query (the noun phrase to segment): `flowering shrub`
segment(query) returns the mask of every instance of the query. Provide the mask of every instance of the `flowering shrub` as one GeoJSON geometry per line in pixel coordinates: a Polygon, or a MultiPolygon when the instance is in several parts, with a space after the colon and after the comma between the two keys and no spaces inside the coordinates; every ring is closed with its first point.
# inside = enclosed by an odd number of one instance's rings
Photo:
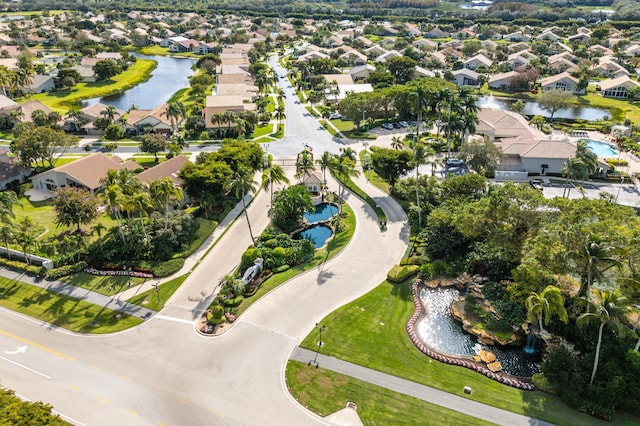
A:
{"type": "Polygon", "coordinates": [[[105,270],[93,268],[85,268],[84,272],[92,275],[107,276],[127,276],[141,278],[153,278],[153,274],[151,273],[132,270],[105,270]]]}

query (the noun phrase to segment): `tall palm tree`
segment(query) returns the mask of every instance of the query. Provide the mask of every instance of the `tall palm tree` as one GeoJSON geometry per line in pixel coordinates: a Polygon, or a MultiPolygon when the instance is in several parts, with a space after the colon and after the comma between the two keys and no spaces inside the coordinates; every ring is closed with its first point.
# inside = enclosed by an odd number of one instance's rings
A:
{"type": "Polygon", "coordinates": [[[170,178],[165,178],[158,180],[152,181],[149,190],[152,199],[163,208],[165,223],[164,229],[167,230],[168,226],[168,222],[169,204],[180,201],[183,197],[183,193],[182,189],[173,183],[170,178]]]}
{"type": "Polygon", "coordinates": [[[220,137],[221,133],[221,125],[224,121],[224,117],[223,113],[214,113],[211,117],[211,123],[215,125],[216,125],[216,132],[220,137]]]}
{"type": "Polygon", "coordinates": [[[616,332],[619,336],[625,328],[621,321],[630,310],[630,306],[626,298],[616,291],[599,291],[598,296],[595,301],[587,300],[588,307],[588,311],[578,317],[576,322],[580,327],[593,322],[599,323],[598,334],[596,346],[596,350],[592,372],[589,385],[593,385],[598,366],[603,331],[606,326],[616,332]]]}
{"type": "Polygon", "coordinates": [[[323,179],[325,186],[326,184],[326,173],[327,169],[330,169],[331,165],[334,160],[334,155],[327,151],[325,151],[317,162],[317,163],[320,167],[321,171],[323,174],[323,179]]]}
{"type": "Polygon", "coordinates": [[[223,113],[224,120],[227,124],[228,128],[227,127],[228,132],[231,128],[232,123],[235,122],[236,117],[237,119],[237,115],[235,112],[231,111],[227,111],[223,113]]]}
{"type": "Polygon", "coordinates": [[[18,224],[18,230],[16,234],[16,240],[22,249],[25,258],[28,264],[30,264],[30,260],[27,255],[27,251],[31,248],[37,246],[37,228],[36,224],[32,218],[26,215],[18,224]]]}
{"type": "Polygon", "coordinates": [[[139,217],[140,224],[144,235],[146,235],[146,232],[144,224],[144,219],[148,214],[149,211],[153,208],[153,204],[151,200],[150,194],[146,192],[137,192],[131,197],[131,204],[133,208],[133,211],[138,213],[139,217]]]}
{"type": "Polygon", "coordinates": [[[7,223],[11,221],[15,216],[13,209],[14,205],[21,205],[17,197],[16,193],[10,190],[0,192],[0,221],[3,223],[7,223]]]}
{"type": "Polygon", "coordinates": [[[232,192],[237,199],[241,199],[251,239],[253,244],[255,244],[255,240],[248,215],[245,200],[246,193],[255,193],[256,189],[256,186],[251,173],[244,169],[240,169],[235,172],[233,178],[228,181],[224,184],[227,194],[232,192]]]}
{"type": "MultiPolygon", "coordinates": [[[[344,198],[344,194],[346,182],[352,177],[357,177],[360,173],[355,166],[355,161],[348,157],[336,157],[332,164],[330,168],[330,172],[336,177],[339,183],[339,196],[342,201],[344,198]]],[[[339,205],[340,213],[342,210],[342,202],[340,202],[339,205]]]]}
{"type": "Polygon", "coordinates": [[[9,247],[9,243],[15,241],[16,237],[15,233],[13,231],[13,227],[9,224],[4,224],[0,229],[0,239],[4,244],[6,248],[7,254],[7,259],[11,259],[10,251],[9,247]]]}
{"type": "MultiPolygon", "coordinates": [[[[576,179],[583,180],[588,177],[588,171],[587,166],[582,159],[575,157],[571,157],[564,163],[564,167],[561,172],[563,176],[567,179],[567,184],[565,189],[567,189],[566,196],[568,198],[571,190],[571,186],[574,185],[576,179]]],[[[564,190],[562,195],[565,196],[564,190]]]]}
{"type": "Polygon", "coordinates": [[[589,234],[582,245],[576,250],[569,252],[569,256],[577,265],[581,275],[581,286],[579,290],[578,295],[582,297],[590,298],[591,289],[594,282],[600,282],[604,281],[604,274],[608,269],[621,266],[621,263],[613,254],[614,247],[604,242],[599,235],[589,234]]]}
{"type": "Polygon", "coordinates": [[[238,137],[245,136],[247,131],[247,121],[241,117],[237,117],[234,121],[238,135],[238,137]]]}
{"type": "Polygon", "coordinates": [[[568,321],[568,315],[564,305],[564,300],[562,295],[560,289],[551,284],[543,289],[541,293],[532,292],[525,302],[527,313],[528,321],[532,323],[538,320],[540,332],[544,330],[543,325],[548,325],[551,319],[555,314],[565,325],[568,321]]]}
{"type": "Polygon", "coordinates": [[[174,133],[177,129],[177,125],[180,119],[186,117],[186,108],[184,104],[179,101],[170,101],[167,105],[164,115],[171,120],[172,130],[174,133]]]}
{"type": "Polygon", "coordinates": [[[415,87],[413,91],[409,95],[409,99],[413,101],[414,108],[414,112],[416,115],[417,124],[416,129],[416,138],[419,137],[421,124],[423,120],[423,113],[429,104],[429,94],[426,87],[423,83],[418,83],[415,87]]]}
{"type": "Polygon", "coordinates": [[[404,149],[404,144],[401,138],[397,136],[393,136],[391,139],[391,146],[393,149],[400,150],[404,149]]]}
{"type": "Polygon", "coordinates": [[[115,106],[111,105],[107,105],[107,107],[102,111],[100,113],[101,116],[108,120],[109,123],[114,123],[115,119],[115,117],[117,114],[117,109],[115,106]]]}
{"type": "Polygon", "coordinates": [[[416,203],[418,214],[419,224],[419,228],[421,228],[421,212],[419,186],[419,169],[420,165],[425,164],[428,157],[431,153],[428,148],[419,142],[413,140],[410,145],[413,155],[413,162],[415,166],[416,180],[416,185],[415,189],[416,195],[416,203]]]}
{"type": "Polygon", "coordinates": [[[286,119],[285,109],[284,106],[278,106],[275,111],[274,115],[279,125],[285,119],[286,119]]]}
{"type": "Polygon", "coordinates": [[[315,168],[313,160],[313,155],[309,150],[305,149],[298,154],[296,164],[296,174],[300,179],[302,183],[304,180],[315,168]]]}
{"type": "Polygon", "coordinates": [[[289,179],[287,178],[283,169],[279,164],[273,164],[264,170],[262,177],[262,184],[263,188],[269,187],[270,191],[270,196],[271,206],[273,203],[273,187],[274,183],[282,183],[289,184],[289,179]]]}

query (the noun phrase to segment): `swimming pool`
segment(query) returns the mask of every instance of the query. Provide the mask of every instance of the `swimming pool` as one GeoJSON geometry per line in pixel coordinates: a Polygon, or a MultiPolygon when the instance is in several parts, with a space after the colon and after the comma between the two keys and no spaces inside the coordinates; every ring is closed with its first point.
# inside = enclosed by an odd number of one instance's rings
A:
{"type": "Polygon", "coordinates": [[[328,203],[322,203],[317,205],[314,213],[305,212],[304,217],[308,223],[315,223],[324,220],[328,220],[333,216],[338,213],[338,209],[335,205],[328,203]]]}
{"type": "Polygon", "coordinates": [[[587,147],[598,156],[606,158],[615,157],[618,155],[618,152],[609,145],[603,142],[592,140],[588,140],[587,147]]]}

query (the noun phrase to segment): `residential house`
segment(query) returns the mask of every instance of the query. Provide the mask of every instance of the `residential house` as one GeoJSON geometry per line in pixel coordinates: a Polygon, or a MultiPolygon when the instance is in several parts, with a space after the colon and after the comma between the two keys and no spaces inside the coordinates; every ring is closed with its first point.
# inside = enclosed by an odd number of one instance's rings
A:
{"type": "Polygon", "coordinates": [[[390,59],[396,57],[400,57],[403,55],[402,54],[394,50],[393,50],[386,52],[379,56],[375,59],[375,62],[380,63],[385,63],[390,59]]]}
{"type": "Polygon", "coordinates": [[[534,38],[537,40],[556,41],[562,40],[561,39],[563,38],[553,33],[555,32],[548,30],[546,30],[534,38]]]}
{"type": "Polygon", "coordinates": [[[31,82],[27,88],[27,92],[32,93],[40,93],[48,91],[54,89],[55,85],[53,77],[49,75],[43,75],[37,74],[32,77],[31,82]]]}
{"type": "Polygon", "coordinates": [[[320,176],[316,172],[312,171],[305,175],[303,181],[303,185],[307,187],[307,188],[312,194],[316,195],[320,193],[324,184],[324,182],[320,176]]]}
{"type": "Polygon", "coordinates": [[[245,102],[242,96],[207,96],[205,104],[204,113],[205,127],[209,129],[214,128],[232,125],[233,123],[224,122],[215,124],[211,121],[215,114],[223,114],[229,111],[237,113],[240,113],[248,111],[255,111],[255,104],[245,102]]]}
{"type": "Polygon", "coordinates": [[[337,89],[330,92],[325,95],[326,101],[329,103],[337,103],[346,98],[347,94],[354,93],[373,92],[373,87],[368,83],[361,83],[357,84],[338,84],[337,89]]]}
{"type": "Polygon", "coordinates": [[[441,29],[436,27],[422,34],[426,38],[446,38],[450,36],[450,33],[447,32],[442,30],[441,29]]]}
{"type": "Polygon", "coordinates": [[[188,39],[169,44],[169,52],[191,52],[199,46],[200,42],[196,40],[192,39],[188,39]]]}
{"type": "Polygon", "coordinates": [[[352,49],[343,53],[340,57],[352,63],[357,66],[366,65],[368,60],[367,56],[357,51],[357,50],[352,49]]]}
{"type": "Polygon", "coordinates": [[[515,53],[523,51],[526,51],[530,49],[530,44],[528,43],[523,42],[520,42],[509,45],[507,48],[509,54],[515,53]]]}
{"type": "Polygon", "coordinates": [[[591,38],[590,34],[582,33],[578,33],[568,37],[567,40],[571,43],[584,43],[588,42],[591,38]]]}
{"type": "Polygon", "coordinates": [[[511,71],[509,72],[493,75],[489,78],[488,83],[488,87],[492,89],[505,90],[509,90],[513,88],[513,79],[519,77],[520,73],[516,71],[511,71]]]}
{"type": "Polygon", "coordinates": [[[454,83],[458,86],[476,86],[479,84],[478,81],[480,74],[472,70],[465,68],[453,71],[454,79],[454,83]]]}
{"type": "Polygon", "coordinates": [[[318,51],[311,51],[309,52],[299,56],[297,60],[299,61],[297,62],[303,62],[318,59],[328,59],[329,55],[326,54],[318,51]]]}
{"type": "Polygon", "coordinates": [[[629,90],[636,89],[640,87],[639,83],[635,81],[630,79],[629,76],[624,75],[613,79],[604,80],[599,83],[601,96],[605,97],[620,98],[627,98],[629,95],[629,90]]]}
{"type": "Polygon", "coordinates": [[[599,44],[595,44],[590,46],[586,49],[590,52],[598,52],[602,54],[604,56],[610,56],[614,55],[614,54],[613,50],[599,44]]]}
{"type": "Polygon", "coordinates": [[[628,76],[629,72],[621,65],[616,62],[615,58],[608,56],[602,56],[598,64],[592,68],[594,72],[600,76],[605,77],[609,77],[614,78],[622,76],[628,76]]]}
{"type": "Polygon", "coordinates": [[[634,43],[635,44],[630,44],[625,50],[625,56],[630,57],[636,57],[640,56],[640,44],[634,43]]]}
{"type": "Polygon", "coordinates": [[[364,49],[371,47],[374,43],[370,40],[367,38],[363,36],[358,36],[352,41],[355,42],[356,42],[362,45],[364,49]]]}
{"type": "MultiPolygon", "coordinates": [[[[151,132],[167,134],[173,132],[173,124],[170,119],[166,114],[167,104],[165,103],[151,110],[135,109],[130,110],[125,124],[128,131],[132,131],[138,134],[143,133],[151,132]]],[[[180,122],[175,125],[179,126],[180,122]]]]}
{"type": "Polygon", "coordinates": [[[480,53],[470,58],[465,60],[463,63],[465,67],[472,70],[476,70],[479,67],[483,67],[487,69],[490,68],[493,63],[493,61],[484,55],[480,53]]]}
{"type": "Polygon", "coordinates": [[[387,52],[386,49],[385,49],[380,46],[376,44],[375,44],[370,47],[364,50],[364,53],[370,58],[375,59],[381,55],[387,52]]]}
{"type": "Polygon", "coordinates": [[[418,28],[418,26],[412,23],[408,22],[404,24],[404,28],[406,32],[409,37],[419,37],[422,35],[422,31],[418,28]]]}
{"type": "Polygon", "coordinates": [[[585,89],[578,89],[579,80],[571,75],[567,72],[563,72],[563,73],[547,77],[540,80],[540,86],[543,92],[550,90],[558,90],[569,91],[575,94],[584,94],[585,89]]]}
{"type": "Polygon", "coordinates": [[[415,79],[416,78],[422,78],[435,77],[435,73],[431,71],[418,66],[416,66],[414,72],[415,79]]]}
{"type": "Polygon", "coordinates": [[[437,43],[425,38],[415,40],[412,44],[414,47],[422,51],[432,51],[437,49],[438,48],[438,44],[437,43]]]}
{"type": "Polygon", "coordinates": [[[31,174],[32,170],[19,164],[16,157],[9,157],[7,149],[0,149],[0,191],[8,190],[14,182],[24,183],[27,177],[31,174]]]}
{"type": "Polygon", "coordinates": [[[508,56],[508,58],[506,62],[512,70],[513,70],[526,65],[531,61],[539,58],[529,51],[522,51],[520,52],[514,53],[508,56]]]}
{"type": "Polygon", "coordinates": [[[70,163],[55,168],[41,173],[31,177],[34,189],[53,191],[59,188],[68,186],[79,187],[94,192],[103,186],[101,181],[106,177],[109,170],[118,170],[125,169],[133,171],[140,169],[141,167],[138,163],[131,161],[122,161],[119,157],[115,156],[109,157],[102,153],[95,153],[70,163]]]}
{"type": "Polygon", "coordinates": [[[353,82],[356,82],[364,80],[373,72],[376,70],[375,66],[369,64],[365,64],[367,65],[357,66],[352,68],[349,72],[352,78],[353,82]]]}
{"type": "Polygon", "coordinates": [[[521,31],[516,31],[516,32],[505,35],[503,37],[504,40],[515,42],[527,42],[531,41],[531,36],[527,34],[525,34],[521,31]]]}
{"type": "Polygon", "coordinates": [[[171,180],[175,186],[182,187],[182,182],[179,177],[179,173],[184,166],[190,162],[184,155],[178,155],[174,157],[142,172],[137,175],[138,180],[143,184],[149,185],[151,182],[167,178],[171,180]]]}
{"type": "Polygon", "coordinates": [[[553,69],[558,73],[566,72],[573,73],[578,71],[579,67],[574,63],[564,57],[560,57],[553,60],[549,59],[548,63],[549,67],[553,69]]]}

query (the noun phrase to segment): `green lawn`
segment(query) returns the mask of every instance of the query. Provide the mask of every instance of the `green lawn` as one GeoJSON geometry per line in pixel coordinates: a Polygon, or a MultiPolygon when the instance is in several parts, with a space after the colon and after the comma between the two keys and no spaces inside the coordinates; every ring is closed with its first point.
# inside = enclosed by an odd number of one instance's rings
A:
{"type": "Polygon", "coordinates": [[[118,313],[112,310],[37,287],[0,277],[0,306],[4,307],[75,332],[100,334],[116,332],[135,326],[143,322],[140,318],[118,313]]]}
{"type": "Polygon", "coordinates": [[[137,295],[127,301],[130,303],[135,304],[156,311],[160,311],[165,305],[167,301],[187,278],[188,274],[175,278],[159,286],[159,291],[153,289],[137,295]]]}
{"type": "MultiPolygon", "coordinates": [[[[93,291],[104,295],[111,296],[127,289],[128,288],[129,278],[128,276],[100,276],[88,274],[84,272],[78,273],[63,277],[58,280],[78,287],[93,291]]],[[[146,281],[147,279],[131,277],[130,280],[133,286],[140,284],[146,281]]]]}
{"type": "Polygon", "coordinates": [[[255,138],[259,138],[263,136],[271,134],[273,131],[273,124],[271,123],[267,123],[265,124],[261,124],[255,127],[254,133],[248,138],[252,139],[255,138]]]}
{"type": "Polygon", "coordinates": [[[286,372],[286,379],[289,390],[299,403],[316,413],[324,417],[345,407],[347,402],[355,402],[357,406],[357,413],[365,425],[406,425],[410,426],[425,424],[450,425],[486,425],[491,424],[463,414],[411,397],[343,375],[295,361],[289,361],[286,372]]]}
{"type": "Polygon", "coordinates": [[[31,95],[30,99],[40,101],[51,109],[65,114],[71,107],[76,107],[81,100],[91,98],[104,96],[126,90],[149,78],[157,63],[151,60],[139,59],[125,71],[109,80],[100,82],[84,83],[78,83],[74,88],[67,90],[62,90],[31,95]]]}
{"type": "MultiPolygon", "coordinates": [[[[561,425],[605,425],[601,421],[567,407],[557,398],[538,391],[523,391],[503,385],[471,370],[434,361],[423,354],[412,344],[405,330],[405,326],[414,309],[410,289],[410,281],[400,285],[393,285],[385,281],[369,293],[328,315],[322,322],[327,327],[323,337],[323,353],[328,355],[423,384],[500,408],[561,425]],[[467,397],[463,394],[463,386],[470,386],[474,392],[467,397]]],[[[303,347],[313,350],[317,347],[317,333],[313,332],[301,343],[303,347]]],[[[616,424],[638,424],[640,419],[616,417],[616,424]]]]}
{"type": "Polygon", "coordinates": [[[239,315],[247,309],[265,294],[287,281],[304,272],[314,268],[338,254],[349,242],[355,231],[355,216],[349,205],[343,204],[343,211],[349,214],[343,219],[344,231],[338,234],[321,249],[317,250],[314,254],[314,258],[311,262],[293,267],[281,273],[275,274],[272,277],[262,284],[258,291],[252,296],[244,299],[237,309],[236,315],[239,315]]]}
{"type": "Polygon", "coordinates": [[[153,55],[166,56],[189,57],[198,58],[202,56],[191,52],[181,52],[177,53],[171,52],[170,53],[169,48],[156,45],[154,46],[148,46],[140,49],[139,52],[143,54],[153,56],[153,55]]]}

